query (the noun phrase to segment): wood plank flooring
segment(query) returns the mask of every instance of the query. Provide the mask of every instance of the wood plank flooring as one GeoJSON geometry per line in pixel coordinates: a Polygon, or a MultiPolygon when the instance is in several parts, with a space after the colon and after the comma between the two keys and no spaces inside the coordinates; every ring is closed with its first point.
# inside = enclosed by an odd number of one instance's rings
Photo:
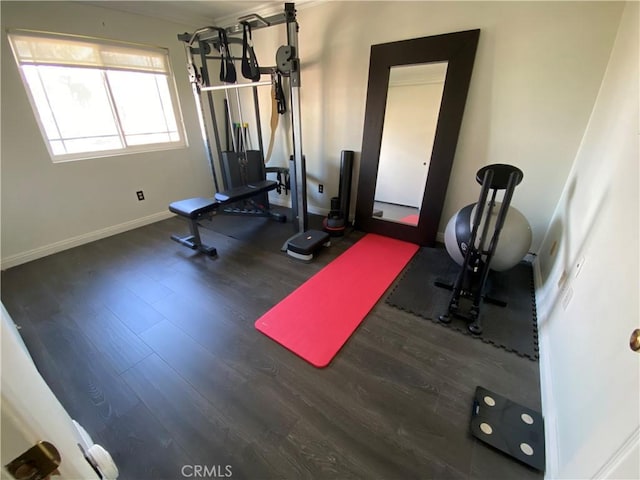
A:
{"type": "Polygon", "coordinates": [[[68,411],[114,458],[124,479],[149,480],[186,478],[197,464],[224,474],[228,465],[233,478],[272,479],[376,478],[395,479],[418,478],[542,478],[541,474],[475,440],[469,433],[471,399],[478,384],[535,409],[540,409],[538,364],[390,307],[381,300],[326,370],[316,369],[256,331],[252,325],[257,318],[361,237],[357,231],[337,242],[310,264],[300,264],[280,253],[209,231],[203,231],[204,241],[217,247],[219,258],[209,259],[168,240],[171,233],[185,231],[185,223],[171,219],[59,253],[2,272],[2,301],[18,326],[40,372],[68,411]]]}

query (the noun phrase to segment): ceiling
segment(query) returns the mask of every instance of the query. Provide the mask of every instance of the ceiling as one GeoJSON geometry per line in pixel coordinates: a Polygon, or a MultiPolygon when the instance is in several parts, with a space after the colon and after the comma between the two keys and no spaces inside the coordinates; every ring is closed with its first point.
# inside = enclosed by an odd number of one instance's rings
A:
{"type": "Polygon", "coordinates": [[[235,23],[239,16],[255,13],[266,16],[282,11],[284,3],[280,1],[264,0],[259,1],[245,0],[226,1],[218,0],[206,0],[194,1],[190,0],[158,1],[105,1],[85,1],[84,3],[105,8],[162,19],[194,26],[216,25],[225,26],[235,23]]]}

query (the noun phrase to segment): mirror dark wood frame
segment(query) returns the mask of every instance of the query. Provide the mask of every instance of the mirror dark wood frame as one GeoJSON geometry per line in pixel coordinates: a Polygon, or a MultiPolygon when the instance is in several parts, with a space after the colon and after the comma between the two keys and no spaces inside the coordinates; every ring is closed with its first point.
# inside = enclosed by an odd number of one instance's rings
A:
{"type": "Polygon", "coordinates": [[[356,208],[355,225],[357,229],[396,238],[425,246],[434,246],[457,143],[473,67],[480,29],[471,30],[375,45],[371,47],[364,129],[356,208]],[[446,77],[425,190],[417,226],[380,219],[372,216],[390,72],[390,67],[448,61],[446,77]]]}

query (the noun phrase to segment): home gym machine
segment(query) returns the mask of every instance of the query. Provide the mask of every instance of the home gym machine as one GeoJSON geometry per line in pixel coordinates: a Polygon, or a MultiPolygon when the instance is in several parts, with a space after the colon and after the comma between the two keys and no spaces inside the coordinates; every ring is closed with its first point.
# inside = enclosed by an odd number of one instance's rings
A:
{"type": "MultiPolygon", "coordinates": [[[[436,282],[437,286],[453,290],[446,314],[440,316],[439,320],[444,323],[449,323],[452,315],[463,318],[469,322],[468,329],[471,333],[478,335],[482,333],[480,310],[483,302],[506,306],[505,302],[485,296],[485,289],[489,273],[492,268],[502,230],[508,220],[509,207],[515,188],[523,179],[523,172],[514,166],[502,164],[484,166],[477,172],[476,179],[481,185],[480,197],[477,203],[464,208],[449,221],[445,238],[446,247],[452,258],[462,265],[454,285],[448,285],[442,282],[436,282]],[[461,307],[464,298],[472,303],[465,313],[461,307]],[[505,190],[502,202],[495,202],[498,190],[505,190]],[[489,232],[492,226],[493,232],[489,241],[489,232]],[[492,193],[489,201],[488,197],[490,189],[492,193]],[[464,258],[455,258],[461,254],[464,258]]],[[[507,237],[509,244],[504,250],[513,258],[508,259],[504,269],[508,268],[522,259],[531,242],[530,230],[525,218],[524,222],[517,223],[513,235],[510,228],[507,237]],[[515,251],[510,247],[516,245],[515,251]]],[[[509,217],[517,219],[520,213],[512,209],[513,214],[509,217]]]]}
{"type": "MultiPolygon", "coordinates": [[[[298,232],[287,241],[287,252],[292,256],[309,260],[315,250],[329,240],[324,232],[308,231],[305,158],[302,149],[300,101],[300,61],[298,57],[298,27],[294,3],[285,3],[284,13],[264,18],[254,13],[240,18],[238,23],[229,27],[206,26],[191,33],[178,34],[178,39],[184,42],[189,76],[198,112],[202,135],[215,189],[214,199],[194,198],[173,202],[168,209],[187,220],[191,231],[188,237],[171,237],[180,243],[209,255],[216,255],[216,249],[202,244],[198,229],[198,221],[205,217],[211,217],[219,211],[234,214],[270,216],[280,221],[286,221],[286,217],[270,210],[268,192],[274,190],[287,193],[291,190],[292,216],[298,232]],[[293,152],[288,167],[266,167],[258,97],[258,87],[272,86],[277,113],[283,114],[286,110],[281,80],[288,79],[291,117],[293,152]],[[276,66],[260,67],[253,51],[252,30],[273,26],[286,23],[287,45],[281,46],[276,53],[276,66]],[[252,89],[258,146],[257,150],[252,149],[249,134],[250,125],[244,119],[239,89],[252,89]],[[214,92],[224,92],[225,137],[226,145],[222,145],[214,92]],[[241,74],[250,82],[238,82],[233,56],[230,47],[234,44],[242,44],[241,74]],[[210,60],[219,62],[220,84],[212,85],[209,65],[210,60]],[[234,92],[239,122],[233,121],[230,92],[234,92]],[[210,138],[210,131],[214,133],[215,155],[210,138]],[[267,174],[277,174],[277,181],[267,179],[267,174]],[[262,76],[270,76],[270,81],[261,81],[262,76]],[[243,39],[232,37],[242,32],[243,39]],[[248,202],[252,208],[245,208],[248,202]]],[[[273,130],[277,124],[277,117],[271,116],[272,137],[267,157],[270,157],[273,141],[273,130]]]]}

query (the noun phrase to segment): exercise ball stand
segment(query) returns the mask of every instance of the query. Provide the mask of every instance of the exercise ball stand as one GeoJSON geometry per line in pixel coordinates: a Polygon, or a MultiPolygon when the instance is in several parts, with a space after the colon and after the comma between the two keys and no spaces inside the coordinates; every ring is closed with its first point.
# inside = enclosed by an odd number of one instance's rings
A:
{"type": "Polygon", "coordinates": [[[472,333],[478,335],[482,333],[482,327],[480,314],[481,304],[485,302],[506,306],[505,302],[485,297],[484,292],[490,268],[491,261],[494,256],[515,188],[523,180],[523,172],[516,167],[504,164],[492,164],[481,168],[476,175],[476,179],[481,185],[481,191],[474,218],[462,266],[453,286],[448,286],[436,281],[437,286],[453,289],[452,294],[448,307],[447,313],[440,316],[439,320],[444,323],[449,323],[451,314],[469,321],[468,330],[472,333]],[[496,197],[499,190],[505,190],[504,196],[498,212],[494,230],[487,247],[485,245],[488,239],[490,219],[496,204],[496,197]],[[471,299],[472,303],[467,312],[461,311],[461,298],[471,299]],[[491,201],[487,201],[491,189],[491,201]],[[482,224],[482,232],[479,231],[482,224]]]}

